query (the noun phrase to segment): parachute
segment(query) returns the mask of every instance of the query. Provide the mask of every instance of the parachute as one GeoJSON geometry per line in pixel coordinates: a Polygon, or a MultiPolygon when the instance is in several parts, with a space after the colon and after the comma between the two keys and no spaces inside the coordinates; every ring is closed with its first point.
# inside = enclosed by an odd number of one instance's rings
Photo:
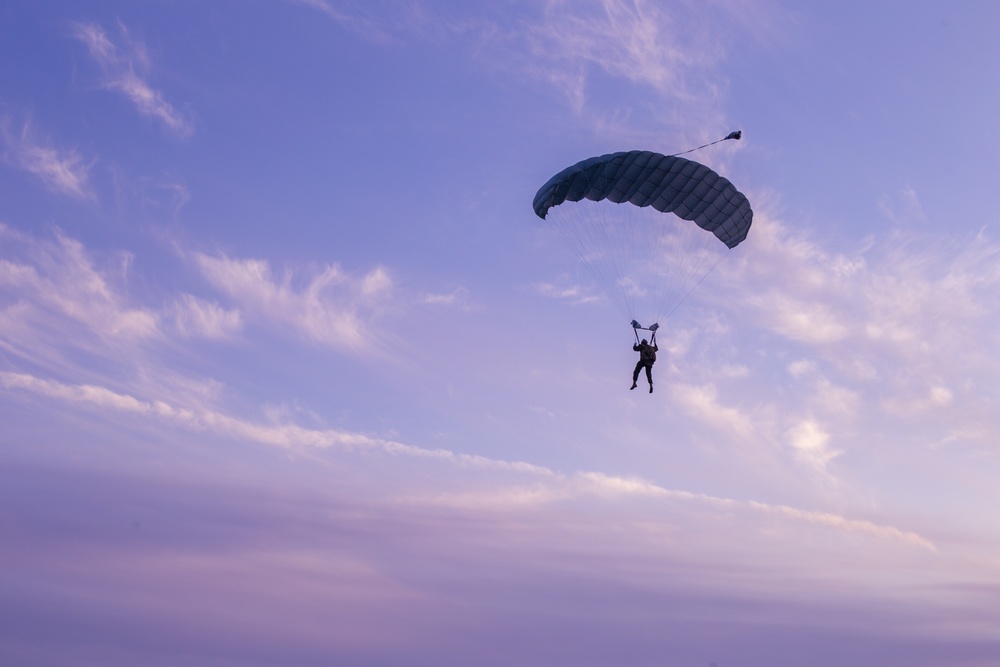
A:
{"type": "MultiPolygon", "coordinates": [[[[724,256],[746,238],[754,216],[748,199],[726,179],[705,165],[674,155],[668,156],[648,151],[629,151],[588,158],[557,173],[537,192],[532,205],[537,216],[551,221],[623,315],[630,319],[634,328],[650,329],[638,324],[637,318],[650,322],[653,332],[660,319],[669,316],[724,256]]],[[[739,138],[739,133],[734,132],[725,139],[739,138]]]]}

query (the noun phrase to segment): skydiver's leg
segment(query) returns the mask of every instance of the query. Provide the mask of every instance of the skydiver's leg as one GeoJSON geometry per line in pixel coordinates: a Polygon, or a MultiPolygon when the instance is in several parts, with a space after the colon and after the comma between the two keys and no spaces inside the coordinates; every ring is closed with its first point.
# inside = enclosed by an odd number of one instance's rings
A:
{"type": "Polygon", "coordinates": [[[641,370],[644,365],[641,359],[637,364],[634,370],[633,375],[633,381],[630,389],[636,389],[638,377],[641,370]]]}
{"type": "Polygon", "coordinates": [[[648,381],[650,389],[651,394],[653,390],[653,383],[652,376],[651,372],[652,364],[645,364],[645,371],[646,377],[648,381]]]}

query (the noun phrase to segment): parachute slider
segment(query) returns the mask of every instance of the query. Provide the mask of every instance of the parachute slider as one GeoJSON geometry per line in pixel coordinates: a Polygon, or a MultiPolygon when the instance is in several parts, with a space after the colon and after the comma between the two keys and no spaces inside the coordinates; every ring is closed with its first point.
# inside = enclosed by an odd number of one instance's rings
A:
{"type": "Polygon", "coordinates": [[[728,140],[733,139],[740,140],[742,135],[741,129],[736,131],[732,132],[723,139],[728,140]]]}

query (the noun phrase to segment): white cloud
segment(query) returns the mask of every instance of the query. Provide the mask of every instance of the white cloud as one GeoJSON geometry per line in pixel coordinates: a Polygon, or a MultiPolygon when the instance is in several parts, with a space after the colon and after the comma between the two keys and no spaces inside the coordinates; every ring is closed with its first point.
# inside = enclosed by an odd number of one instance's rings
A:
{"type": "Polygon", "coordinates": [[[932,406],[939,408],[946,407],[951,404],[953,397],[953,393],[949,388],[942,386],[935,386],[930,389],[929,404],[932,406]]]}
{"type": "MultiPolygon", "coordinates": [[[[855,251],[836,253],[769,216],[769,198],[758,197],[753,231],[737,253],[717,268],[716,282],[726,285],[725,291],[703,291],[699,296],[746,327],[752,324],[763,337],[757,342],[744,336],[739,355],[751,370],[739,389],[722,380],[729,358],[719,358],[683,371],[701,378],[700,391],[689,391],[676,397],[694,413],[710,414],[724,405],[750,415],[771,414],[768,424],[755,423],[756,433],[770,441],[788,443],[800,462],[824,471],[835,456],[863,444],[866,450],[873,446],[864,434],[887,432],[931,446],[955,433],[997,433],[1000,428],[993,407],[998,399],[995,377],[1000,371],[1000,361],[983,341],[997,341],[1000,328],[1000,244],[983,233],[960,239],[937,232],[893,232],[863,239],[855,251]],[[765,378],[768,386],[752,412],[737,392],[754,391],[765,378]],[[780,364],[787,372],[783,381],[772,374],[770,364],[780,364]],[[719,394],[705,393],[704,387],[718,387],[719,394]],[[830,431],[838,434],[834,450],[830,431]]],[[[726,349],[734,340],[724,330],[706,331],[717,349],[726,349]]],[[[848,466],[858,458],[841,460],[838,473],[850,474],[848,466]]]]}
{"type": "MultiPolygon", "coordinates": [[[[101,337],[128,340],[147,338],[157,333],[158,315],[149,309],[129,307],[109,281],[108,273],[97,268],[80,243],[57,232],[54,240],[41,242],[17,234],[8,228],[0,226],[0,238],[8,247],[19,243],[26,244],[27,249],[22,259],[0,259],[0,289],[5,289],[11,294],[22,318],[33,321],[40,329],[49,329],[52,317],[66,318],[84,326],[87,330],[101,337]]],[[[122,274],[127,272],[129,256],[120,254],[117,259],[122,274]]]]}
{"type": "Polygon", "coordinates": [[[336,265],[331,265],[305,278],[301,284],[296,284],[296,276],[289,272],[279,279],[273,275],[269,263],[265,260],[216,257],[198,253],[193,257],[203,275],[212,285],[235,301],[242,313],[261,324],[272,326],[290,325],[312,341],[357,350],[369,348],[372,321],[388,305],[393,286],[392,278],[385,268],[379,266],[362,276],[349,275],[336,265]]]}
{"type": "Polygon", "coordinates": [[[716,387],[712,385],[702,385],[698,386],[676,383],[670,386],[673,398],[692,415],[715,428],[730,432],[742,440],[749,438],[755,432],[753,420],[746,414],[737,408],[724,405],[720,400],[716,387]]]}
{"type": "Polygon", "coordinates": [[[806,419],[794,425],[787,433],[788,442],[794,449],[798,457],[819,471],[824,471],[830,460],[842,453],[829,449],[830,434],[816,421],[812,419],[806,419]]]}
{"type": "Polygon", "coordinates": [[[231,416],[203,405],[179,406],[160,400],[147,400],[94,385],[72,385],[23,373],[0,371],[0,386],[9,391],[22,391],[100,410],[134,414],[159,419],[186,429],[211,432],[225,437],[288,449],[337,449],[347,452],[364,450],[450,464],[467,469],[532,477],[531,486],[518,483],[511,487],[498,480],[486,485],[476,482],[476,490],[457,493],[437,492],[410,497],[427,503],[463,507],[509,508],[544,504],[579,497],[637,497],[685,501],[730,512],[740,510],[778,516],[796,521],[821,524],[840,531],[867,533],[932,550],[935,545],[918,534],[863,520],[850,519],[839,515],[753,501],[741,501],[681,490],[672,490],[640,478],[629,478],[597,472],[579,472],[569,475],[523,461],[510,461],[437,449],[430,449],[359,433],[332,429],[311,429],[292,423],[263,424],[231,416]]]}
{"type": "Polygon", "coordinates": [[[188,294],[168,298],[167,304],[144,304],[139,283],[132,275],[132,256],[119,252],[96,257],[80,243],[57,230],[48,238],[21,233],[0,224],[0,347],[16,365],[25,362],[79,377],[107,377],[123,370],[134,381],[141,378],[166,390],[169,385],[185,394],[198,389],[156,359],[169,348],[171,339],[230,339],[241,330],[243,319],[237,310],[188,294]]]}
{"type": "Polygon", "coordinates": [[[548,58],[562,59],[588,64],[624,79],[646,84],[681,98],[693,95],[683,76],[701,66],[716,64],[723,56],[725,49],[719,38],[688,24],[681,30],[676,20],[658,4],[636,0],[605,0],[601,2],[569,4],[563,0],[552,0],[546,4],[545,22],[535,46],[548,58]],[[686,30],[695,30],[698,34],[685,34],[686,30]]]}
{"type": "Polygon", "coordinates": [[[342,26],[364,38],[374,42],[386,42],[395,41],[391,27],[383,24],[383,22],[355,7],[344,10],[336,6],[330,0],[291,0],[296,4],[302,5],[318,11],[342,26]]]}
{"type": "Polygon", "coordinates": [[[239,311],[227,309],[217,303],[204,300],[189,294],[179,296],[173,307],[174,325],[178,333],[184,337],[200,337],[216,339],[229,338],[237,332],[242,329],[243,323],[239,311]]]}
{"type": "Polygon", "coordinates": [[[814,405],[817,411],[843,418],[852,418],[856,415],[861,405],[862,400],[860,392],[841,386],[837,386],[825,378],[818,379],[814,405]]]}
{"type": "Polygon", "coordinates": [[[739,24],[731,22],[724,4],[707,20],[677,11],[660,3],[637,0],[603,0],[587,2],[547,1],[541,14],[527,20],[528,28],[514,39],[515,60],[532,76],[546,82],[559,91],[578,114],[589,117],[597,133],[649,139],[648,130],[632,130],[639,125],[650,126],[646,109],[655,109],[653,123],[660,130],[665,123],[687,133],[688,118],[698,117],[698,127],[689,133],[695,142],[724,124],[717,104],[727,79],[717,68],[728,55],[726,36],[729,28],[739,29],[739,24]],[[634,84],[635,94],[603,107],[589,94],[592,78],[604,75],[634,84]]]}
{"type": "Polygon", "coordinates": [[[191,194],[185,184],[164,179],[142,178],[139,182],[137,190],[139,199],[144,208],[164,211],[171,216],[175,216],[191,199],[191,194]]]}
{"type": "Polygon", "coordinates": [[[132,103],[140,114],[157,120],[176,136],[184,138],[190,136],[195,130],[191,120],[177,110],[167,101],[162,93],[151,86],[145,78],[150,68],[150,63],[145,46],[133,39],[125,26],[119,22],[118,26],[122,40],[121,44],[114,44],[100,25],[79,22],[75,27],[75,35],[87,48],[90,55],[102,71],[101,86],[120,93],[132,103]]]}
{"type": "Polygon", "coordinates": [[[479,312],[483,307],[472,298],[469,290],[462,286],[458,286],[449,292],[443,293],[425,293],[415,301],[433,307],[454,309],[460,312],[467,313],[479,312]]]}
{"type": "Polygon", "coordinates": [[[376,298],[387,295],[391,292],[393,282],[388,272],[382,267],[377,267],[363,277],[360,290],[362,295],[367,298],[376,298]]]}
{"type": "Polygon", "coordinates": [[[17,168],[32,174],[38,178],[52,191],[80,199],[88,200],[95,198],[88,184],[89,174],[94,162],[88,162],[74,149],[59,149],[39,139],[35,135],[30,118],[26,119],[18,133],[11,129],[12,120],[4,116],[0,121],[0,134],[5,148],[4,155],[7,162],[17,168]]]}
{"type": "Polygon", "coordinates": [[[425,304],[434,305],[450,306],[468,299],[468,291],[464,288],[457,288],[448,293],[429,293],[424,295],[423,300],[425,304]]]}
{"type": "Polygon", "coordinates": [[[827,253],[819,245],[768,216],[766,208],[755,216],[754,228],[737,259],[718,268],[736,294],[729,297],[733,308],[750,315],[760,326],[818,352],[835,353],[840,361],[856,360],[859,352],[869,371],[900,361],[941,360],[958,352],[979,349],[975,343],[990,326],[1000,284],[1000,245],[983,235],[958,241],[952,238],[895,233],[883,239],[869,238],[857,256],[827,253]]]}
{"type": "Polygon", "coordinates": [[[815,344],[826,344],[841,341],[848,335],[849,331],[844,319],[825,304],[805,299],[798,299],[776,292],[751,298],[760,312],[768,312],[769,326],[784,336],[799,342],[815,344]]]}
{"type": "Polygon", "coordinates": [[[511,28],[509,19],[494,19],[480,7],[464,16],[458,5],[444,12],[409,3],[360,3],[343,0],[293,0],[297,4],[314,9],[368,41],[386,43],[418,39],[439,41],[453,36],[474,37],[475,56],[489,55],[488,67],[512,69],[518,78],[528,77],[556,91],[601,136],[638,141],[662,138],[664,124],[698,144],[717,138],[718,127],[725,127],[718,103],[728,81],[720,66],[728,56],[733,34],[764,33],[775,12],[757,10],[753,22],[746,20],[744,8],[721,3],[713,5],[708,12],[694,13],[647,0],[548,0],[523,6],[520,19],[511,28]],[[606,76],[632,85],[632,94],[608,103],[589,93],[598,86],[592,80],[606,76]]]}
{"type": "Polygon", "coordinates": [[[742,379],[750,377],[750,368],[746,365],[741,363],[739,364],[724,364],[718,367],[718,373],[720,377],[730,380],[737,379],[742,379]]]}
{"type": "Polygon", "coordinates": [[[247,335],[250,329],[268,329],[355,353],[386,357],[392,355],[391,335],[377,326],[381,317],[407,306],[428,301],[397,294],[391,271],[379,265],[364,273],[350,274],[335,265],[310,270],[288,271],[277,278],[266,261],[211,256],[200,253],[182,254],[218,294],[216,299],[192,293],[168,293],[152,305],[131,273],[132,256],[118,251],[95,258],[81,243],[56,230],[50,239],[21,233],[0,224],[0,347],[22,359],[50,366],[90,365],[99,358],[110,364],[134,364],[133,373],[150,365],[161,354],[200,339],[228,340],[247,335]]]}
{"type": "Polygon", "coordinates": [[[788,365],[788,371],[794,378],[801,378],[816,371],[816,362],[811,360],[800,359],[788,365]]]}
{"type": "MultiPolygon", "coordinates": [[[[399,43],[415,39],[440,40],[452,35],[474,33],[478,34],[489,33],[496,29],[494,24],[483,17],[484,5],[477,5],[474,12],[466,18],[461,18],[456,14],[446,15],[435,8],[430,10],[424,3],[404,2],[364,2],[357,0],[288,0],[289,2],[315,10],[365,40],[376,43],[399,43]]],[[[464,8],[461,4],[451,9],[464,8]]]]}
{"type": "Polygon", "coordinates": [[[458,300],[460,293],[457,291],[445,294],[428,294],[424,296],[424,302],[431,305],[445,305],[445,306],[454,304],[458,300]]]}
{"type": "Polygon", "coordinates": [[[836,514],[825,512],[806,511],[792,507],[777,505],[764,505],[751,500],[747,505],[765,512],[799,520],[845,530],[868,533],[885,538],[898,539],[931,551],[937,551],[934,543],[918,534],[891,526],[882,525],[863,520],[854,520],[836,514]]]}
{"type": "Polygon", "coordinates": [[[916,391],[909,394],[902,394],[885,399],[882,404],[888,412],[904,417],[911,417],[935,412],[939,413],[952,405],[955,400],[955,392],[948,387],[940,385],[934,385],[927,387],[923,387],[922,392],[916,391]]]}
{"type": "Polygon", "coordinates": [[[574,305],[581,305],[599,301],[601,298],[585,287],[580,285],[572,285],[548,283],[538,283],[531,286],[533,292],[543,297],[568,301],[574,305]]]}
{"type": "Polygon", "coordinates": [[[879,209],[887,219],[896,224],[906,227],[918,226],[927,223],[928,219],[915,189],[911,187],[906,187],[895,198],[885,197],[879,201],[879,209]]]}

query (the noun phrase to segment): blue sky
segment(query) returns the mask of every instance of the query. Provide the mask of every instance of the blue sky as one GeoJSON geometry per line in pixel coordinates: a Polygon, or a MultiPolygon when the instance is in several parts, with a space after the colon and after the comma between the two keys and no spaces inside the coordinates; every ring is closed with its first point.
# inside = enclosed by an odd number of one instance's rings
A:
{"type": "Polygon", "coordinates": [[[986,666],[1000,657],[1000,388],[1000,245],[992,179],[1000,169],[995,3],[587,2],[301,2],[1,2],[0,18],[0,662],[22,665],[775,665],[986,666]],[[752,232],[663,325],[654,394],[627,391],[635,355],[628,325],[530,204],[537,189],[560,169],[587,157],[634,148],[673,154],[737,130],[745,135],[693,155],[734,182],[755,207],[752,232]]]}

